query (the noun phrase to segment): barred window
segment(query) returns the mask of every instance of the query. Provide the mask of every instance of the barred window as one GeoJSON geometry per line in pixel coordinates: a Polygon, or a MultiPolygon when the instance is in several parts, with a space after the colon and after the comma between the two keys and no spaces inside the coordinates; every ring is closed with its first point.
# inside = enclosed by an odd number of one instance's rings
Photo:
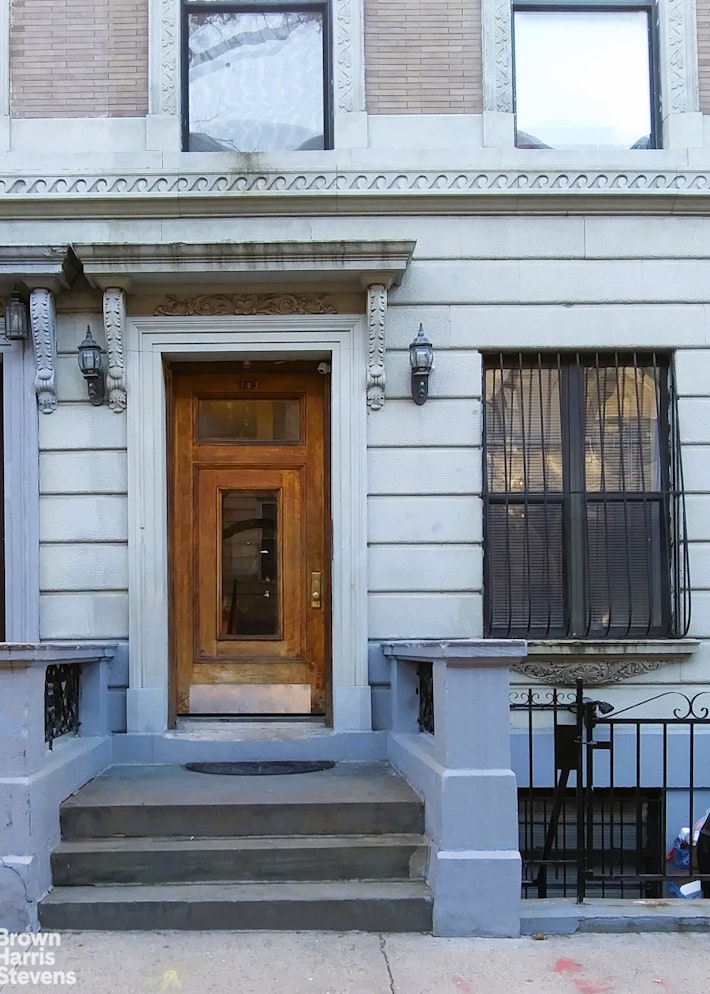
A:
{"type": "Polygon", "coordinates": [[[486,629],[488,636],[546,638],[663,637],[685,635],[689,622],[689,586],[682,475],[671,367],[667,357],[654,354],[498,354],[484,357],[484,502],[485,506],[484,585],[486,629]]]}

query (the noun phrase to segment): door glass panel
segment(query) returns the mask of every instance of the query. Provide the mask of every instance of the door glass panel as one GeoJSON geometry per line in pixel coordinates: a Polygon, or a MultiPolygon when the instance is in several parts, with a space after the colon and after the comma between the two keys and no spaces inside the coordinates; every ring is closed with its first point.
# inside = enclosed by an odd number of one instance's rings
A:
{"type": "Polygon", "coordinates": [[[221,440],[232,442],[272,442],[297,443],[301,441],[300,399],[275,400],[271,399],[200,399],[198,403],[198,441],[221,440]]]}
{"type": "Polygon", "coordinates": [[[220,638],[280,638],[281,618],[279,583],[278,491],[224,490],[222,494],[221,532],[222,536],[222,569],[220,638]]]}

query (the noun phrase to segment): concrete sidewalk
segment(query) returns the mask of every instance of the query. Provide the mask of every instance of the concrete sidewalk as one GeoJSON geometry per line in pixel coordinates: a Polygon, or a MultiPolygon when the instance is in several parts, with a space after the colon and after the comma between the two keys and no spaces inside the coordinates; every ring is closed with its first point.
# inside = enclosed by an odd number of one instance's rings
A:
{"type": "Polygon", "coordinates": [[[36,963],[15,969],[56,973],[49,982],[13,984],[2,974],[7,947],[0,944],[0,992],[71,990],[79,994],[159,994],[172,991],[184,994],[522,994],[709,994],[710,938],[705,934],[638,934],[554,936],[543,941],[530,938],[499,940],[477,939],[444,939],[418,935],[385,935],[359,933],[173,932],[129,933],[67,932],[59,934],[60,946],[46,946],[40,955],[35,947],[36,963]],[[39,965],[40,957],[54,954],[54,963],[39,965]],[[70,987],[69,970],[77,976],[70,987]]]}

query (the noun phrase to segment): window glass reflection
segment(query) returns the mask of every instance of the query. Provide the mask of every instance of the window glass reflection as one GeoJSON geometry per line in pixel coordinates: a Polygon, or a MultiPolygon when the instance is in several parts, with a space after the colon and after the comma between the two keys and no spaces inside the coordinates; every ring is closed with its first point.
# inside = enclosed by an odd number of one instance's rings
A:
{"type": "Polygon", "coordinates": [[[278,529],[278,497],[275,491],[238,491],[222,492],[222,592],[220,636],[229,638],[250,637],[279,637],[281,624],[278,576],[279,572],[278,529]]]}
{"type": "Polygon", "coordinates": [[[651,134],[651,98],[649,50],[649,21],[646,11],[518,11],[514,14],[515,61],[516,145],[525,148],[650,148],[651,134]]]}
{"type": "Polygon", "coordinates": [[[661,490],[661,462],[658,400],[660,388],[660,373],[657,369],[623,366],[617,369],[611,366],[585,370],[585,470],[586,488],[590,491],[648,492],[661,490]]]}
{"type": "Polygon", "coordinates": [[[197,434],[199,441],[260,442],[296,443],[301,441],[301,406],[298,399],[276,400],[272,399],[243,400],[239,399],[200,399],[198,403],[197,434]]]}
{"type": "Polygon", "coordinates": [[[256,151],[310,149],[324,149],[323,48],[323,25],[321,11],[258,13],[224,11],[211,13],[190,13],[188,17],[189,83],[189,151],[227,150],[256,151]]]}

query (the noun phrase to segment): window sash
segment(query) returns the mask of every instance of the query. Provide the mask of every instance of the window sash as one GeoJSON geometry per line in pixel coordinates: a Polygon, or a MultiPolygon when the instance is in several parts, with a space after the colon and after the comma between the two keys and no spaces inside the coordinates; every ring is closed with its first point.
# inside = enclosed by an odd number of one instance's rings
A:
{"type": "MultiPolygon", "coordinates": [[[[677,448],[677,424],[668,363],[652,355],[499,355],[485,359],[484,449],[484,602],[487,634],[496,636],[605,638],[610,637],[657,637],[685,633],[689,624],[688,570],[681,468],[677,448]],[[528,424],[511,416],[517,400],[504,400],[504,392],[516,379],[521,391],[516,404],[522,410],[524,398],[537,390],[540,409],[545,378],[558,377],[559,415],[547,420],[559,425],[562,478],[550,480],[550,474],[523,472],[524,484],[498,458],[503,443],[512,452],[515,431],[517,448],[526,431],[534,435],[534,405],[528,405],[528,424]],[[612,456],[623,469],[625,445],[636,472],[617,473],[612,486],[601,486],[598,472],[590,489],[585,479],[590,381],[605,382],[604,402],[613,412],[615,405],[628,430],[612,456]],[[652,457],[653,473],[640,465],[651,449],[647,421],[655,416],[655,450],[652,457]],[[621,399],[610,386],[626,388],[621,399]],[[653,377],[653,398],[648,394],[648,378],[653,377]],[[497,486],[496,472],[506,486],[497,486]]],[[[542,450],[550,436],[541,420],[542,450]]]]}
{"type": "MultiPolygon", "coordinates": [[[[189,50],[190,28],[190,19],[196,15],[233,14],[237,15],[258,14],[270,15],[300,13],[319,15],[322,33],[322,62],[321,75],[322,85],[323,149],[333,148],[333,85],[332,24],[330,4],[327,0],[297,0],[293,2],[286,0],[260,0],[256,2],[243,2],[239,0],[182,0],[181,53],[182,146],[185,151],[190,151],[190,54],[189,50]]],[[[245,151],[248,155],[248,150],[234,149],[238,152],[245,151]]],[[[269,149],[257,149],[257,153],[269,149]]]]}
{"type": "MultiPolygon", "coordinates": [[[[516,53],[515,13],[539,12],[566,13],[600,12],[609,14],[635,12],[646,13],[648,20],[648,83],[650,94],[650,148],[662,148],[661,83],[659,49],[659,16],[656,0],[596,0],[514,0],[511,15],[511,40],[513,59],[513,85],[512,89],[513,107],[516,117],[516,146],[518,143],[516,53]]],[[[600,148],[610,147],[599,145],[600,148]]]]}

